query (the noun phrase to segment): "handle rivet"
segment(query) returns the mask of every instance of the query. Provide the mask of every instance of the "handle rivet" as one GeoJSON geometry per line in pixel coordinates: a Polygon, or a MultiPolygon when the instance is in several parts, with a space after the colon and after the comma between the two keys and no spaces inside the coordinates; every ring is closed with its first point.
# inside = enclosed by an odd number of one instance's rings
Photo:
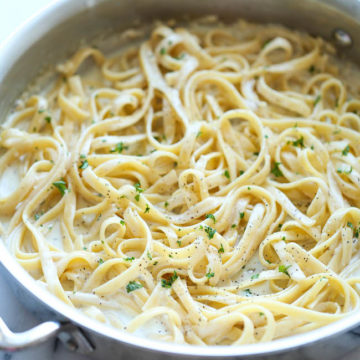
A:
{"type": "Polygon", "coordinates": [[[333,33],[333,38],[335,42],[338,46],[345,47],[350,47],[352,44],[352,39],[348,32],[342,29],[335,29],[333,33]]]}

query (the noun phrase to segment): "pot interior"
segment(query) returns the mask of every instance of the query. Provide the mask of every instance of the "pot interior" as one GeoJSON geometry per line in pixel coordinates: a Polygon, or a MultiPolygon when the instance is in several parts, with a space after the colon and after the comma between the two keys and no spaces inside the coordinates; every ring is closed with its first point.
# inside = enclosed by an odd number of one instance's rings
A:
{"type": "Polygon", "coordinates": [[[334,39],[334,31],[341,29],[351,36],[352,46],[340,48],[339,54],[348,56],[355,60],[360,59],[360,33],[359,29],[360,3],[355,0],[340,1],[332,0],[306,0],[298,1],[286,0],[282,1],[270,0],[172,0],[80,0],[76,1],[60,0],[49,6],[30,20],[0,47],[0,122],[4,120],[6,114],[13,103],[32,81],[39,76],[41,72],[69,57],[82,43],[92,43],[96,39],[97,43],[108,34],[143,25],[159,19],[174,19],[183,20],[216,14],[221,21],[230,22],[240,18],[258,22],[270,23],[279,23],[289,27],[306,31],[329,40],[334,39]]]}

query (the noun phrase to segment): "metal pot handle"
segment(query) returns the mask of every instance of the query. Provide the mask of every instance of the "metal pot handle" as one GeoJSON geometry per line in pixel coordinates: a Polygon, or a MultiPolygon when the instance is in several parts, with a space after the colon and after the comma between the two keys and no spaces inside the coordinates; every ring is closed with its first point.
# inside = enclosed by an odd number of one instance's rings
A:
{"type": "Polygon", "coordinates": [[[11,331],[5,323],[1,317],[0,319],[0,349],[3,350],[12,351],[24,349],[28,347],[34,346],[44,342],[55,335],[59,332],[61,328],[61,323],[53,321],[48,321],[36,326],[29,330],[23,332],[15,333],[11,331]]]}
{"type": "Polygon", "coordinates": [[[79,328],[70,323],[62,323],[55,321],[48,321],[40,324],[26,331],[17,333],[11,331],[0,316],[0,350],[11,351],[17,351],[41,344],[42,343],[55,336],[61,341],[68,350],[83,354],[88,354],[94,351],[96,349],[91,342],[79,328]]]}

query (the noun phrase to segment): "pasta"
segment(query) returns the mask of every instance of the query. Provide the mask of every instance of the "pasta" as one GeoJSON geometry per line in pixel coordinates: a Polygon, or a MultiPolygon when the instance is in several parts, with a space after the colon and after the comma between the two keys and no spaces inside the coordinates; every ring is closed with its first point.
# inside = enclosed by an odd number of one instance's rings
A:
{"type": "Polygon", "coordinates": [[[69,305],[100,321],[123,330],[165,341],[198,345],[236,345],[263,342],[312,330],[330,323],[359,310],[360,255],[359,250],[360,211],[360,100],[356,68],[334,57],[334,49],[322,39],[274,25],[258,25],[240,21],[233,25],[193,23],[186,28],[158,24],[140,45],[134,43],[107,58],[98,48],[82,47],[66,62],[58,66],[59,78],[50,90],[22,98],[2,125],[0,168],[0,233],[10,252],[38,283],[69,305]]]}

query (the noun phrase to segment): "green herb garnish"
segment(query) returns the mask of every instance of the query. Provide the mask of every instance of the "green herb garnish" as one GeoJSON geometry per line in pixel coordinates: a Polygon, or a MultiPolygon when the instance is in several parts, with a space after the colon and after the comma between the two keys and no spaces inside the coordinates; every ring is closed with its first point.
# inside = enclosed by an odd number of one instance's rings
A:
{"type": "Polygon", "coordinates": [[[205,225],[204,230],[207,234],[210,240],[211,239],[214,237],[214,236],[216,232],[216,229],[214,229],[208,226],[206,226],[205,225]]]}
{"type": "Polygon", "coordinates": [[[129,293],[133,291],[137,290],[143,287],[143,285],[142,284],[135,281],[131,281],[127,284],[126,289],[127,293],[129,293]]]}
{"type": "Polygon", "coordinates": [[[67,192],[65,191],[68,191],[66,184],[66,182],[62,180],[58,180],[60,181],[57,181],[53,183],[52,184],[58,189],[62,196],[67,192]]]}
{"type": "Polygon", "coordinates": [[[289,278],[290,276],[290,275],[287,270],[292,266],[290,265],[287,266],[283,265],[279,265],[278,269],[279,271],[280,272],[286,274],[289,278]]]}
{"type": "Polygon", "coordinates": [[[263,44],[262,47],[263,50],[271,41],[271,39],[266,40],[263,44]]]}
{"type": "Polygon", "coordinates": [[[115,153],[116,152],[120,154],[124,149],[127,150],[128,148],[128,146],[124,146],[123,143],[124,142],[122,142],[118,143],[115,147],[115,148],[110,150],[111,153],[115,153]]]}
{"type": "Polygon", "coordinates": [[[275,177],[279,177],[283,176],[283,174],[279,168],[279,165],[281,165],[281,162],[276,162],[275,161],[274,166],[271,170],[271,172],[275,177]]]}
{"type": "Polygon", "coordinates": [[[215,273],[210,271],[212,270],[210,268],[209,270],[206,274],[206,277],[209,279],[215,276],[215,273]]]}
{"type": "Polygon", "coordinates": [[[319,103],[321,99],[321,95],[319,95],[315,98],[314,102],[314,106],[315,106],[319,103]]]}
{"type": "Polygon", "coordinates": [[[348,144],[342,151],[342,154],[343,156],[347,156],[350,151],[350,148],[348,144]]]}
{"type": "Polygon", "coordinates": [[[82,162],[81,160],[81,166],[80,164],[79,169],[86,169],[88,166],[89,165],[87,160],[83,160],[82,162]]]}
{"type": "Polygon", "coordinates": [[[161,286],[165,288],[171,288],[172,284],[176,281],[177,278],[178,280],[178,276],[175,270],[174,271],[174,272],[172,276],[171,276],[169,280],[163,279],[161,281],[161,286]]]}
{"type": "Polygon", "coordinates": [[[302,148],[306,147],[304,145],[304,141],[303,143],[304,139],[302,135],[298,140],[294,141],[292,141],[292,145],[296,147],[298,147],[298,146],[302,148]]]}
{"type": "Polygon", "coordinates": [[[136,259],[133,257],[127,257],[123,259],[126,261],[132,261],[136,259]]]}
{"type": "Polygon", "coordinates": [[[245,296],[251,296],[252,294],[251,290],[249,289],[245,289],[244,292],[245,292],[245,296]]]}

